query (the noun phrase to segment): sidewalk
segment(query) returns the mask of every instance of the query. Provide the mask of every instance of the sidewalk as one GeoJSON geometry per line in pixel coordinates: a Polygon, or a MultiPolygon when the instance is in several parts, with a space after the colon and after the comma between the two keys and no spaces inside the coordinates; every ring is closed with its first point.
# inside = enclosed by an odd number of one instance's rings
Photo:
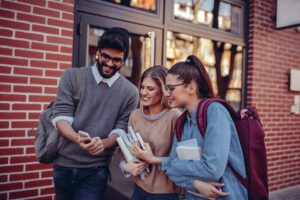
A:
{"type": "Polygon", "coordinates": [[[269,200],[299,200],[300,198],[300,185],[299,185],[292,187],[283,189],[278,191],[272,192],[271,191],[269,200]]]}

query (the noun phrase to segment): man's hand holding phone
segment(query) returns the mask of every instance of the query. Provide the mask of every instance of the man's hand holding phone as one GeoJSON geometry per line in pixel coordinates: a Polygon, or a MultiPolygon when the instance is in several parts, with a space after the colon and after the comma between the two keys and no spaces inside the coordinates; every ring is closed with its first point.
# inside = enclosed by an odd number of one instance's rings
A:
{"type": "Polygon", "coordinates": [[[97,155],[103,152],[105,148],[103,141],[98,137],[93,137],[92,139],[88,133],[83,131],[79,131],[78,133],[79,135],[78,140],[78,144],[79,142],[80,147],[87,151],[91,154],[93,155],[97,155]]]}

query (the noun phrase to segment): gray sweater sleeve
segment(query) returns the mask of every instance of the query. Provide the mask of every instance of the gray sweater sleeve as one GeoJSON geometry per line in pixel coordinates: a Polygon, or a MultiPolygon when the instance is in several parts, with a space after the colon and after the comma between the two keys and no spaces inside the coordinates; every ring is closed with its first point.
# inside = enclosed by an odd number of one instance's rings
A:
{"type": "Polygon", "coordinates": [[[73,117],[74,117],[75,108],[74,103],[74,97],[75,79],[75,74],[73,69],[67,69],[61,77],[59,84],[57,95],[55,103],[55,109],[53,119],[60,116],[73,117]]]}
{"type": "MultiPolygon", "coordinates": [[[[127,133],[128,122],[129,116],[133,110],[134,111],[137,107],[139,99],[138,92],[137,88],[134,87],[134,88],[130,93],[128,96],[129,96],[127,103],[123,108],[124,109],[121,109],[119,113],[118,118],[115,124],[114,129],[122,129],[126,131],[127,133]]],[[[113,129],[112,133],[114,131],[113,129]]]]}

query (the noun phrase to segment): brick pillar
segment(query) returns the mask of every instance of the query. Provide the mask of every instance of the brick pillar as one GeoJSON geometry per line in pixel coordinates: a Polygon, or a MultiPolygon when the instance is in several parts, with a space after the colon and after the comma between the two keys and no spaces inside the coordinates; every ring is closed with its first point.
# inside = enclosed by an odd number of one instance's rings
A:
{"type": "Polygon", "coordinates": [[[73,35],[73,24],[74,2],[71,0],[50,1],[46,0],[19,0],[11,1],[1,0],[0,5],[0,120],[0,199],[22,199],[38,197],[34,199],[53,199],[52,166],[38,164],[35,159],[33,143],[34,138],[30,133],[30,129],[36,125],[40,113],[47,104],[55,99],[59,78],[65,69],[71,66],[73,35]]]}
{"type": "Polygon", "coordinates": [[[294,95],[300,95],[300,92],[289,92],[289,71],[291,68],[300,69],[300,33],[294,28],[290,28],[279,30],[275,30],[275,22],[271,18],[275,13],[276,0],[254,0],[250,2],[249,45],[247,100],[248,104],[256,106],[260,113],[266,135],[266,140],[268,161],[269,181],[271,191],[295,185],[300,184],[300,115],[290,114],[290,108],[294,100],[294,95]]]}

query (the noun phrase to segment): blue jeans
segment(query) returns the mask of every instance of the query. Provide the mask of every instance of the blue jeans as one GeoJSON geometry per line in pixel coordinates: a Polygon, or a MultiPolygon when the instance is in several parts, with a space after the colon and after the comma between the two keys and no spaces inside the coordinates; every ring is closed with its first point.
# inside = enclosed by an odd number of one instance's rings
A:
{"type": "Polygon", "coordinates": [[[131,200],[177,200],[179,199],[179,195],[176,193],[159,194],[155,194],[149,193],[145,191],[141,188],[139,186],[135,185],[134,191],[132,197],[131,195],[131,200]]]}
{"type": "Polygon", "coordinates": [[[106,188],[108,179],[110,174],[108,167],[79,168],[66,167],[57,165],[55,164],[53,174],[54,184],[56,195],[56,200],[82,200],[80,199],[89,200],[99,200],[103,199],[104,192],[106,188]]]}

